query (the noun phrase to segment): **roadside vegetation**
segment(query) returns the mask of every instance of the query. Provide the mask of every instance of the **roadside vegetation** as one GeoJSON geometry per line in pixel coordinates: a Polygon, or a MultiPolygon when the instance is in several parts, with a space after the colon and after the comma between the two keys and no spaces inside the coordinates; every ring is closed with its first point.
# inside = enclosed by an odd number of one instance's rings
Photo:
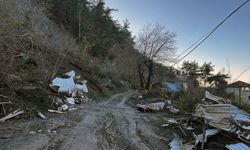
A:
{"type": "Polygon", "coordinates": [[[206,90],[210,90],[209,91],[214,93],[214,94],[223,96],[225,94],[224,89],[227,85],[228,84],[227,79],[230,77],[225,73],[221,72],[215,73],[214,71],[214,67],[215,67],[210,61],[209,63],[205,62],[204,64],[200,65],[196,62],[194,61],[184,61],[181,67],[180,72],[181,72],[179,77],[186,83],[186,90],[175,93],[173,98],[174,104],[177,108],[179,108],[185,112],[191,112],[195,111],[195,108],[198,103],[202,103],[201,102],[204,97],[204,94],[206,90]]]}

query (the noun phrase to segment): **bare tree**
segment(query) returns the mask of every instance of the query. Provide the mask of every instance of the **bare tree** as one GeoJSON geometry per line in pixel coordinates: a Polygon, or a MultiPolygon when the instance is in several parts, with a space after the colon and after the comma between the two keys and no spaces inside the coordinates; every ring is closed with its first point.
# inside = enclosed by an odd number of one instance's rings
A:
{"type": "Polygon", "coordinates": [[[175,42],[174,38],[176,37],[175,33],[171,32],[162,26],[158,24],[154,25],[155,26],[147,25],[145,26],[142,31],[139,35],[137,41],[137,48],[141,54],[145,57],[144,61],[140,64],[139,63],[138,72],[140,77],[140,81],[146,83],[141,83],[141,86],[146,86],[141,88],[149,89],[153,77],[154,71],[153,72],[154,63],[166,63],[170,61],[173,61],[173,57],[175,54],[175,45],[174,47],[175,42]],[[146,65],[147,71],[147,78],[146,81],[143,74],[145,71],[141,69],[143,69],[142,64],[146,65]]]}

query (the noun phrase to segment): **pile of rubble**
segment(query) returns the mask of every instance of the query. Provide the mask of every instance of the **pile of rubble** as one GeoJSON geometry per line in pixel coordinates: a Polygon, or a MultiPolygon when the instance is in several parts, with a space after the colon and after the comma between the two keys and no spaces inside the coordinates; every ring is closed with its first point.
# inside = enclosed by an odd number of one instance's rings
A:
{"type": "Polygon", "coordinates": [[[223,130],[227,132],[230,132],[238,136],[238,138],[250,144],[250,114],[246,112],[231,104],[231,102],[222,98],[213,95],[208,92],[205,93],[206,97],[203,101],[204,101],[204,104],[201,104],[196,107],[196,113],[193,115],[204,118],[207,121],[210,126],[223,130]],[[212,100],[212,105],[211,103],[212,100]]]}
{"type": "Polygon", "coordinates": [[[165,105],[165,102],[154,102],[156,103],[151,103],[141,104],[137,104],[136,106],[139,111],[144,111],[145,112],[152,111],[156,111],[163,110],[165,105]]]}
{"type": "MultiPolygon", "coordinates": [[[[214,136],[223,131],[228,134],[233,138],[237,138],[237,141],[242,141],[240,142],[231,144],[227,144],[225,147],[231,150],[239,149],[250,150],[249,143],[250,145],[250,114],[231,104],[231,101],[214,95],[208,92],[205,92],[205,97],[203,100],[203,104],[199,104],[196,108],[195,112],[192,116],[194,118],[198,118],[202,119],[204,123],[202,125],[204,131],[200,135],[196,135],[193,133],[194,140],[191,140],[187,142],[183,142],[177,134],[169,145],[172,150],[177,149],[190,150],[197,146],[200,143],[202,143],[201,149],[204,149],[204,145],[207,141],[207,137],[214,136]],[[208,129],[205,128],[208,127],[208,129]]],[[[176,122],[171,121],[170,123],[178,124],[177,120],[176,122]]],[[[184,130],[180,127],[183,133],[186,134],[184,130]]],[[[163,125],[166,126],[166,124],[163,125]]]]}
{"type": "MultiPolygon", "coordinates": [[[[88,101],[92,101],[85,95],[88,93],[87,82],[86,80],[82,80],[80,75],[76,75],[75,71],[71,71],[66,73],[59,77],[54,78],[49,86],[56,94],[53,99],[54,100],[50,103],[48,100],[48,104],[44,104],[46,108],[49,104],[50,105],[48,111],[51,112],[60,113],[64,113],[69,110],[76,110],[76,104],[79,104],[84,103],[88,101]]],[[[20,115],[26,116],[30,116],[34,113],[38,116],[43,119],[46,119],[47,117],[39,111],[37,106],[33,107],[34,108],[22,107],[18,106],[14,103],[9,100],[11,100],[11,98],[4,95],[0,94],[0,97],[10,101],[5,101],[1,102],[0,103],[0,122],[4,122],[9,119],[13,118],[20,115]]],[[[28,97],[33,94],[34,95],[34,90],[43,91],[35,87],[30,86],[26,87],[23,87],[17,90],[16,92],[18,93],[26,96],[25,99],[29,99],[28,98],[32,99],[34,97],[28,97]]],[[[42,95],[38,95],[38,97],[40,96],[42,95]]]]}
{"type": "Polygon", "coordinates": [[[137,110],[145,112],[150,112],[163,110],[165,107],[166,105],[166,107],[169,111],[169,112],[177,114],[175,113],[179,113],[179,109],[175,108],[171,105],[171,101],[169,100],[166,101],[166,102],[162,100],[157,101],[159,102],[148,103],[142,104],[137,104],[136,106],[137,110]]]}
{"type": "Polygon", "coordinates": [[[54,79],[53,79],[51,84],[50,85],[51,89],[57,93],[57,94],[58,95],[54,96],[53,101],[49,109],[48,110],[49,112],[62,113],[63,113],[68,110],[76,110],[75,104],[80,104],[88,101],[92,101],[85,95],[88,93],[87,82],[86,80],[81,80],[81,76],[76,76],[75,70],[74,72],[73,70],[71,71],[66,73],[61,77],[57,77],[54,79]]]}

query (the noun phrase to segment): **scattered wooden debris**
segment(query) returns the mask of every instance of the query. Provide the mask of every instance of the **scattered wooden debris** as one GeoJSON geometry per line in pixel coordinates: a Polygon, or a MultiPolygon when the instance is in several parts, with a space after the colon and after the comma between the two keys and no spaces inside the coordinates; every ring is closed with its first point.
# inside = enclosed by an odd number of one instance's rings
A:
{"type": "Polygon", "coordinates": [[[0,102],[0,105],[2,105],[3,113],[3,115],[6,115],[5,104],[12,104],[12,102],[8,101],[10,102],[0,102]]]}
{"type": "Polygon", "coordinates": [[[36,134],[36,131],[29,131],[29,134],[32,135],[36,134]]]}
{"type": "Polygon", "coordinates": [[[0,119],[0,122],[3,122],[9,119],[24,113],[24,110],[21,110],[19,109],[15,111],[0,119]]]}
{"type": "Polygon", "coordinates": [[[40,133],[44,130],[39,129],[41,130],[36,131],[39,133],[40,133]]]}
{"type": "Polygon", "coordinates": [[[171,150],[192,150],[194,146],[194,145],[187,143],[189,144],[183,144],[182,141],[179,136],[175,134],[174,136],[176,137],[169,143],[170,149],[171,150]]]}
{"type": "Polygon", "coordinates": [[[139,111],[145,111],[143,112],[148,111],[156,111],[163,110],[164,106],[165,106],[165,102],[155,102],[157,103],[142,104],[137,104],[136,106],[139,111]]]}
{"type": "Polygon", "coordinates": [[[0,94],[1,97],[8,99],[10,99],[10,97],[8,97],[2,94],[0,94]]]}
{"type": "Polygon", "coordinates": [[[170,125],[168,124],[163,124],[162,127],[168,127],[170,125]]]}
{"type": "Polygon", "coordinates": [[[196,140],[195,145],[196,145],[200,142],[201,144],[204,140],[205,144],[207,142],[207,138],[217,134],[222,130],[214,129],[209,129],[205,131],[205,138],[203,138],[203,134],[197,135],[196,136],[193,132],[193,134],[196,140]]]}
{"type": "Polygon", "coordinates": [[[37,110],[38,114],[38,116],[42,118],[43,119],[47,119],[47,117],[41,113],[41,112],[37,110]]]}
{"type": "Polygon", "coordinates": [[[187,135],[181,126],[180,125],[178,126],[180,130],[181,130],[184,135],[184,136],[188,136],[187,135]]]}
{"type": "Polygon", "coordinates": [[[68,110],[73,110],[75,109],[71,109],[76,105],[74,104],[80,104],[89,101],[91,101],[91,99],[88,99],[86,95],[88,93],[87,82],[86,80],[80,80],[81,76],[77,75],[76,74],[74,70],[73,70],[62,75],[65,77],[64,78],[58,77],[54,78],[49,86],[51,86],[49,87],[59,95],[55,96],[54,96],[49,112],[60,113],[62,113],[68,110]]]}
{"type": "Polygon", "coordinates": [[[222,98],[213,95],[209,93],[209,97],[208,95],[207,97],[208,93],[207,91],[205,95],[206,97],[204,101],[209,102],[218,102],[215,104],[200,104],[196,107],[196,111],[194,115],[195,116],[203,118],[205,120],[207,120],[208,124],[209,125],[218,129],[224,130],[224,131],[232,133],[238,136],[238,138],[245,142],[250,143],[250,128],[248,128],[250,125],[250,114],[231,104],[224,104],[229,101],[227,99],[227,101],[222,98]]]}
{"type": "Polygon", "coordinates": [[[64,112],[51,109],[48,109],[48,112],[57,113],[62,114],[66,113],[64,112]]]}
{"type": "MultiPolygon", "coordinates": [[[[200,149],[204,149],[206,145],[204,144],[208,142],[207,138],[215,135],[223,131],[227,132],[233,136],[237,137],[244,143],[241,143],[226,145],[226,148],[231,149],[244,149],[250,150],[248,146],[250,143],[250,114],[246,112],[231,104],[230,100],[225,99],[211,94],[206,92],[203,100],[203,104],[199,104],[196,108],[195,114],[192,114],[193,117],[198,119],[198,120],[203,126],[203,133],[198,135],[192,134],[196,140],[190,139],[188,143],[183,143],[181,139],[176,135],[174,139],[169,144],[170,148],[174,150],[177,149],[183,150],[197,148],[198,143],[202,143],[200,149]],[[212,130],[211,127],[215,127],[212,130]],[[211,129],[206,129],[208,127],[211,129]],[[203,120],[201,123],[201,119],[203,120]]],[[[176,125],[181,131],[186,138],[188,131],[196,130],[193,127],[192,122],[187,122],[186,124],[182,124],[174,119],[169,118],[167,124],[162,125],[163,127],[167,127],[172,124],[176,124],[176,125]]],[[[170,107],[166,107],[169,109],[171,108],[171,104],[170,107]]]]}
{"type": "Polygon", "coordinates": [[[172,106],[166,107],[170,110],[169,111],[176,114],[177,113],[179,113],[179,109],[175,108],[171,105],[172,106]]]}
{"type": "Polygon", "coordinates": [[[169,123],[174,124],[178,124],[178,122],[174,119],[171,118],[167,120],[168,122],[169,123]]]}

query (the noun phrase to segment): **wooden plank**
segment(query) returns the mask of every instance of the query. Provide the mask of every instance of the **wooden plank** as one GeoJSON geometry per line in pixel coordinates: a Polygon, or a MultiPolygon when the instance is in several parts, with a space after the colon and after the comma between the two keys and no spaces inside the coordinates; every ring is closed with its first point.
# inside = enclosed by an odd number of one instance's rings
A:
{"type": "Polygon", "coordinates": [[[64,114],[66,112],[63,112],[51,109],[48,109],[49,112],[55,113],[64,114]]]}
{"type": "Polygon", "coordinates": [[[24,110],[18,110],[16,111],[12,112],[14,113],[9,114],[6,116],[0,119],[0,122],[3,122],[9,119],[24,113],[24,110]]]}
{"type": "Polygon", "coordinates": [[[38,112],[38,116],[42,118],[42,119],[46,119],[48,118],[39,111],[36,112],[38,112]]]}

